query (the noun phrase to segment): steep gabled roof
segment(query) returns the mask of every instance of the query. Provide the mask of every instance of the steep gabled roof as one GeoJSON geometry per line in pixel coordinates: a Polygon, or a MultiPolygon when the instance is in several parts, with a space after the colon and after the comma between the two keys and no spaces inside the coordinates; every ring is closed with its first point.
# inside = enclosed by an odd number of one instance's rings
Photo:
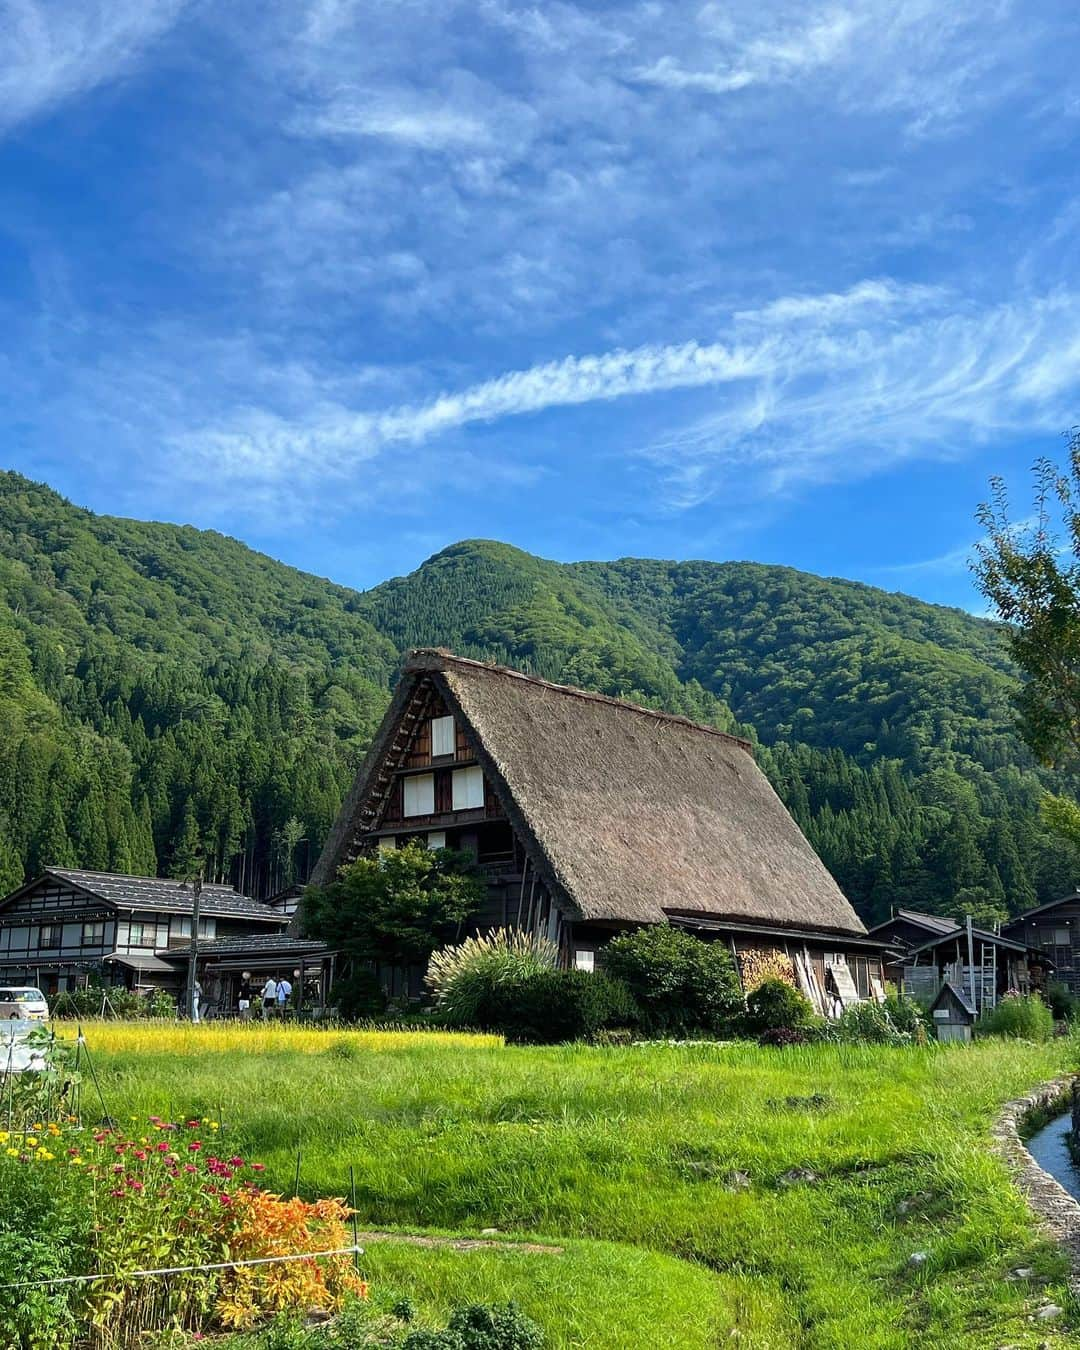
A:
{"type": "MultiPolygon", "coordinates": [[[[193,906],[193,889],[175,880],[69,869],[48,868],[43,874],[4,898],[0,904],[7,905],[48,878],[60,880],[117,909],[158,911],[166,913],[191,914],[193,906]]],[[[281,926],[285,920],[279,911],[223,885],[203,884],[200,899],[201,917],[234,917],[271,923],[281,926]]]]}
{"type": "Polygon", "coordinates": [[[583,919],[664,923],[668,909],[786,927],[862,935],[864,926],[767,781],[745,741],[689,720],[436,650],[411,652],[390,708],[313,874],[316,885],[332,878],[363,826],[377,772],[399,721],[420,681],[430,680],[458,716],[506,812],[555,895],[583,919]]]}
{"type": "MultiPolygon", "coordinates": [[[[921,954],[945,944],[959,941],[963,952],[966,939],[966,927],[959,927],[935,936],[919,946],[909,948],[904,955],[904,964],[921,954]]],[[[981,928],[973,927],[972,932],[973,941],[988,945],[993,945],[1005,950],[1023,953],[1035,950],[1023,944],[981,928]]]]}

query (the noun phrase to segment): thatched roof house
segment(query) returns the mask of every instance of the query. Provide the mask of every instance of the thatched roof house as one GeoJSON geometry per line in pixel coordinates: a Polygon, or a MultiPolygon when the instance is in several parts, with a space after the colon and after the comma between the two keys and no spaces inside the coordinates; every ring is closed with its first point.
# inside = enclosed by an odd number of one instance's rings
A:
{"type": "Polygon", "coordinates": [[[878,952],[852,908],[758,767],[746,741],[669,714],[435,650],[411,652],[391,704],[311,879],[316,884],[331,880],[341,865],[360,852],[426,833],[429,844],[472,847],[493,881],[493,906],[480,922],[519,923],[558,936],[570,957],[602,935],[631,925],[672,922],[734,934],[760,934],[799,950],[807,943],[878,952]]]}

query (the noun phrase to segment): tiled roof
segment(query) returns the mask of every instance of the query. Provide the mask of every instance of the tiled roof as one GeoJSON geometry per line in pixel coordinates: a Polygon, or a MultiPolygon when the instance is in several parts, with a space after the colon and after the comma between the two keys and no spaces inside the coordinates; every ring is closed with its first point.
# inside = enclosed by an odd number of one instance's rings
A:
{"type": "MultiPolygon", "coordinates": [[[[306,939],[274,934],[260,934],[247,936],[242,935],[199,940],[199,960],[211,959],[219,955],[277,953],[285,955],[320,954],[330,950],[325,942],[314,939],[306,939]]],[[[189,952],[188,946],[177,946],[160,950],[155,954],[166,959],[187,959],[189,952]]]]}
{"type": "MultiPolygon", "coordinates": [[[[175,880],[132,876],[77,870],[49,868],[46,874],[74,885],[121,909],[142,909],[190,915],[193,905],[193,889],[175,880]]],[[[204,884],[201,891],[200,912],[203,917],[236,917],[281,925],[284,919],[281,913],[224,885],[204,884]]]]}

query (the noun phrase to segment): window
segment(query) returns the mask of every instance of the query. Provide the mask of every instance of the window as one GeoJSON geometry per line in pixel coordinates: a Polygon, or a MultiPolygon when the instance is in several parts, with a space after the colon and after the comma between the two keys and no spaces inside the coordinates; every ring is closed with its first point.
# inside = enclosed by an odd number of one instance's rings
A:
{"type": "Polygon", "coordinates": [[[439,831],[435,832],[429,832],[426,837],[426,844],[428,849],[433,850],[442,849],[446,847],[446,835],[445,831],[439,831]]]}
{"type": "Polygon", "coordinates": [[[391,852],[396,851],[396,836],[388,836],[386,837],[380,837],[377,844],[379,852],[391,852]]]}
{"type": "Polygon", "coordinates": [[[423,774],[404,778],[403,787],[403,812],[405,817],[432,814],[434,810],[434,774],[423,774]]]}
{"type": "Polygon", "coordinates": [[[431,727],[432,749],[432,758],[455,755],[456,744],[454,719],[451,715],[432,719],[431,727]]]}
{"type": "Polygon", "coordinates": [[[140,946],[153,944],[156,933],[156,925],[148,925],[140,921],[134,921],[129,924],[129,932],[128,939],[129,945],[140,946]]]}
{"type": "Polygon", "coordinates": [[[476,765],[468,768],[457,770],[452,774],[452,809],[456,811],[484,807],[484,783],[482,770],[476,765]]]}
{"type": "Polygon", "coordinates": [[[58,924],[43,924],[40,930],[39,945],[41,949],[61,948],[62,944],[62,926],[58,924]]]}
{"type": "Polygon", "coordinates": [[[1053,931],[1053,941],[1055,946],[1069,946],[1071,941],[1070,929],[1066,928],[1055,928],[1053,931]]]}
{"type": "MultiPolygon", "coordinates": [[[[200,938],[215,936],[216,926],[216,919],[199,919],[199,934],[200,938]]],[[[192,921],[190,916],[182,918],[178,921],[177,934],[182,937],[190,938],[191,934],[192,921]]]]}
{"type": "Polygon", "coordinates": [[[82,946],[103,945],[105,936],[105,921],[92,921],[82,924],[82,946]]]}
{"type": "Polygon", "coordinates": [[[595,968],[595,951],[580,949],[575,952],[575,969],[593,972],[595,968]]]}

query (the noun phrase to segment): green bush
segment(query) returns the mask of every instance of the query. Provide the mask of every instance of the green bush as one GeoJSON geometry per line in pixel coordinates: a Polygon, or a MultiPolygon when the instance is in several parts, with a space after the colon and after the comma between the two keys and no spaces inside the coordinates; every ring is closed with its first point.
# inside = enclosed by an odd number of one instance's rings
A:
{"type": "Polygon", "coordinates": [[[640,1011],[642,1025],[650,1034],[681,1034],[707,1032],[714,1035],[729,1035],[741,1016],[743,1005],[740,983],[730,954],[722,944],[705,942],[677,928],[666,925],[655,925],[616,937],[602,952],[603,969],[611,976],[625,983],[640,1011]]]}
{"type": "MultiPolygon", "coordinates": [[[[829,1028],[830,1039],[846,1042],[873,1044],[905,1044],[910,1042],[914,1033],[898,1026],[888,1006],[865,1000],[845,1009],[839,1018],[829,1028]]],[[[905,1024],[911,1020],[904,1013],[905,1024]]]]}
{"type": "Polygon", "coordinates": [[[799,991],[781,979],[766,979],[747,996],[745,1023],[749,1031],[758,1036],[781,1028],[800,1029],[811,1027],[815,1022],[815,1015],[809,1000],[799,991]]]}
{"type": "Polygon", "coordinates": [[[386,995],[373,972],[365,967],[359,967],[346,977],[336,980],[331,990],[330,1003],[337,1008],[339,1016],[344,1020],[350,1021],[379,1016],[385,1011],[387,1002],[386,995]]]}
{"type": "Polygon", "coordinates": [[[428,967],[426,982],[434,997],[437,1018],[448,1027],[499,1030],[521,999],[521,991],[530,978],[554,969],[559,954],[553,942],[499,929],[434,953],[428,967]]]}
{"type": "Polygon", "coordinates": [[[540,1327],[511,1302],[505,1305],[473,1305],[455,1311],[451,1316],[446,1330],[442,1332],[414,1331],[409,1333],[402,1344],[402,1350],[542,1350],[547,1341],[540,1327]]]}
{"type": "Polygon", "coordinates": [[[979,1033],[1039,1042],[1049,1040],[1053,1033],[1053,1014],[1036,993],[1029,997],[1009,996],[1002,999],[993,1010],[983,1015],[978,1024],[979,1033]]]}
{"type": "Polygon", "coordinates": [[[1045,1000],[1055,1020],[1060,1021],[1072,1021],[1077,1015],[1077,1001],[1065,984],[1059,981],[1055,981],[1048,984],[1045,994],[1045,1000]]]}
{"type": "Polygon", "coordinates": [[[886,998],[883,1006],[897,1030],[913,1038],[918,1034],[919,1030],[927,1026],[927,1018],[922,1007],[911,998],[900,998],[891,992],[886,998]]]}
{"type": "Polygon", "coordinates": [[[603,973],[571,969],[554,969],[538,972],[528,977],[504,1006],[500,1025],[489,1029],[502,1031],[509,1040],[538,1043],[554,1043],[590,1039],[608,1028],[633,1026],[638,1016],[638,1010],[626,985],[603,973]]]}

